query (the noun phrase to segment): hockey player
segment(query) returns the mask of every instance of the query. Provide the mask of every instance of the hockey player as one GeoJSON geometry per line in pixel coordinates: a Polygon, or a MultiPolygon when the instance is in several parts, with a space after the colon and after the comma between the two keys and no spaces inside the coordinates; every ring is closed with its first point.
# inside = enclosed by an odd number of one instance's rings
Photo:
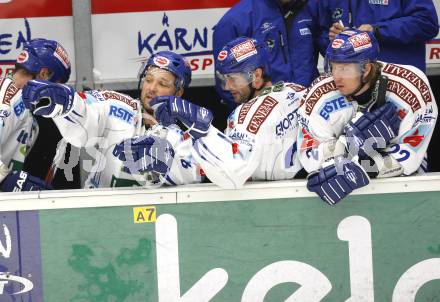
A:
{"type": "Polygon", "coordinates": [[[214,128],[206,118],[206,109],[195,105],[179,97],[168,97],[158,98],[150,102],[156,117],[161,123],[169,124],[178,120],[187,126],[189,132],[196,140],[193,147],[192,154],[210,180],[223,188],[240,188],[250,178],[254,180],[271,180],[292,179],[301,167],[296,155],[296,134],[297,128],[296,113],[304,87],[299,85],[280,82],[273,86],[271,82],[271,69],[269,65],[265,46],[254,39],[244,37],[240,37],[226,44],[217,56],[218,76],[223,84],[223,88],[231,92],[236,103],[241,104],[229,116],[225,134],[214,128]]]}
{"type": "Polygon", "coordinates": [[[181,96],[191,80],[191,69],[182,56],[168,51],[161,51],[150,57],[141,68],[139,75],[142,80],[141,100],[133,99],[126,95],[112,91],[100,91],[94,90],[83,93],[76,93],[70,86],[53,84],[43,81],[30,81],[24,89],[24,98],[26,107],[31,108],[34,114],[52,118],[55,122],[64,138],[76,147],[85,147],[95,159],[85,184],[85,188],[133,186],[146,185],[154,183],[181,184],[201,181],[200,169],[192,163],[189,152],[185,152],[185,144],[191,145],[191,141],[183,140],[183,132],[175,127],[161,127],[149,113],[150,109],[149,103],[153,97],[169,95],[181,96]],[[132,150],[134,155],[126,155],[126,150],[132,150]],[[122,144],[123,140],[128,140],[126,144],[122,144]],[[187,169],[178,169],[182,165],[187,169]]]}
{"type": "Polygon", "coordinates": [[[55,41],[43,39],[35,39],[26,44],[16,60],[16,67],[12,79],[6,78],[0,78],[0,97],[2,101],[0,113],[1,117],[0,136],[1,145],[0,160],[0,179],[2,191],[25,191],[51,189],[51,185],[47,184],[40,178],[30,175],[26,172],[21,170],[25,159],[34,143],[38,134],[38,125],[35,120],[30,111],[26,109],[21,97],[22,93],[20,89],[30,80],[35,78],[64,83],[69,79],[70,73],[70,64],[67,53],[61,45],[55,41]]]}
{"type": "Polygon", "coordinates": [[[419,168],[426,169],[424,159],[437,117],[437,106],[427,78],[419,69],[406,65],[398,65],[377,61],[379,51],[377,41],[372,33],[353,29],[348,29],[338,34],[326,51],[326,69],[331,75],[321,77],[310,87],[298,112],[299,129],[298,134],[298,142],[300,161],[309,173],[307,186],[309,190],[317,193],[327,204],[334,205],[354,190],[367,185],[371,176],[379,178],[414,174],[419,168]]]}

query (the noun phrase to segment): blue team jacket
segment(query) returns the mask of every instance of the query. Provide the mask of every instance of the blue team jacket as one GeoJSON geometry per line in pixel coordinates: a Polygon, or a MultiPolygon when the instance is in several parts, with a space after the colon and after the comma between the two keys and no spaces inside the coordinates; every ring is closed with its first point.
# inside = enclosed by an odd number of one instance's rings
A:
{"type": "MultiPolygon", "coordinates": [[[[291,29],[287,32],[279,3],[275,0],[242,0],[230,9],[220,20],[214,29],[213,38],[213,54],[215,59],[224,45],[235,38],[242,36],[252,37],[260,41],[264,41],[269,47],[269,58],[272,70],[272,81],[276,82],[282,80],[286,82],[293,82],[307,86],[318,76],[317,62],[318,56],[317,35],[312,35],[318,31],[318,25],[316,21],[317,7],[316,0],[309,0],[308,4],[293,18],[291,29]]],[[[216,80],[216,89],[225,102],[232,107],[236,106],[230,94],[224,94],[216,80]]]]}
{"type": "Polygon", "coordinates": [[[426,70],[425,55],[425,43],[430,39],[434,38],[438,34],[439,28],[437,14],[434,6],[432,0],[319,0],[319,16],[321,32],[320,37],[320,44],[321,50],[325,49],[329,42],[328,37],[328,31],[332,24],[341,20],[345,26],[358,27],[363,24],[370,24],[378,27],[380,51],[379,59],[386,62],[411,65],[415,66],[424,71],[426,70]]]}

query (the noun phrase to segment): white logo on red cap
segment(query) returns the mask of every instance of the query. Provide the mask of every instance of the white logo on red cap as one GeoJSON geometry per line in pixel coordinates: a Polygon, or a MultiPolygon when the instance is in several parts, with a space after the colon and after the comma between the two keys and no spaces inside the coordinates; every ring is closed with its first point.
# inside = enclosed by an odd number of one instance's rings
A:
{"type": "Polygon", "coordinates": [[[71,66],[70,61],[68,57],[68,55],[65,49],[60,45],[58,45],[54,53],[54,55],[63,65],[66,69],[70,68],[71,66]]]}
{"type": "Polygon", "coordinates": [[[222,61],[227,57],[228,53],[226,50],[222,50],[218,55],[218,60],[221,61],[222,61]]]}
{"type": "Polygon", "coordinates": [[[26,62],[29,58],[29,54],[26,50],[22,50],[22,51],[19,55],[17,59],[17,63],[22,63],[26,62]]]}
{"type": "Polygon", "coordinates": [[[169,65],[170,63],[170,62],[166,57],[160,56],[156,56],[153,60],[154,64],[159,67],[165,67],[169,65]]]}
{"type": "Polygon", "coordinates": [[[257,54],[257,51],[254,44],[252,40],[247,40],[231,48],[231,51],[237,61],[238,62],[239,62],[255,54],[257,54]]]}
{"type": "Polygon", "coordinates": [[[332,43],[332,48],[337,49],[341,47],[344,43],[344,40],[340,39],[334,39],[332,43]]]}
{"type": "Polygon", "coordinates": [[[363,32],[356,35],[354,35],[348,38],[349,42],[353,45],[354,51],[356,51],[356,52],[364,49],[372,47],[372,45],[371,40],[369,36],[366,32],[363,32]]]}

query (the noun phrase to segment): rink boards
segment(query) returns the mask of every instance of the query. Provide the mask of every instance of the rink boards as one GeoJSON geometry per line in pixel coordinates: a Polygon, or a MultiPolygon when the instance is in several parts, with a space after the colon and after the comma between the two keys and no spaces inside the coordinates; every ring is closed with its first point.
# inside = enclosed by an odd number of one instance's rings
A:
{"type": "Polygon", "coordinates": [[[100,190],[13,194],[3,193],[0,197],[0,301],[250,301],[341,301],[431,301],[440,301],[440,173],[425,176],[377,180],[334,207],[328,206],[308,192],[303,181],[287,181],[249,184],[240,190],[222,190],[212,184],[150,190],[100,190]]]}

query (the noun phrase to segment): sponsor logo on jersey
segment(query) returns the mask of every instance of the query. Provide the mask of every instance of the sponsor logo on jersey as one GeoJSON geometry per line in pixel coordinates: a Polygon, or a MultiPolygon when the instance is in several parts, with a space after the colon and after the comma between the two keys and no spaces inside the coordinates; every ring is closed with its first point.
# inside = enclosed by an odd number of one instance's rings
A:
{"type": "Polygon", "coordinates": [[[106,101],[106,100],[103,95],[102,95],[100,91],[94,90],[90,90],[92,91],[86,91],[88,92],[86,93],[91,95],[99,101],[106,101]]]}
{"type": "Polygon", "coordinates": [[[276,27],[271,23],[269,22],[264,22],[261,27],[261,33],[263,33],[263,34],[276,27]]]}
{"type": "Polygon", "coordinates": [[[366,32],[363,32],[352,36],[348,38],[349,41],[353,46],[354,51],[356,52],[364,49],[371,48],[372,46],[371,40],[369,36],[366,32]]]}
{"type": "Polygon", "coordinates": [[[301,35],[311,35],[311,32],[309,28],[301,28],[300,30],[299,28],[300,34],[301,35]]]}
{"type": "Polygon", "coordinates": [[[273,109],[278,103],[277,101],[269,96],[268,95],[258,107],[256,111],[254,113],[246,129],[251,133],[256,134],[263,123],[267,118],[273,109]]]}
{"type": "Polygon", "coordinates": [[[123,108],[112,105],[111,104],[109,115],[120,119],[128,123],[131,123],[133,118],[133,114],[129,111],[123,108]]]}
{"type": "Polygon", "coordinates": [[[305,105],[306,107],[305,111],[307,115],[310,115],[314,107],[318,101],[323,95],[328,93],[332,91],[336,91],[337,89],[336,85],[333,80],[332,82],[325,83],[316,87],[311,95],[306,97],[305,101],[305,105]]]}
{"type": "Polygon", "coordinates": [[[128,105],[134,109],[135,110],[137,110],[138,106],[138,105],[137,101],[134,100],[128,96],[127,96],[123,94],[111,91],[103,91],[101,93],[105,100],[113,99],[114,100],[120,101],[128,105]]]}
{"type": "Polygon", "coordinates": [[[388,5],[389,3],[389,1],[387,0],[369,0],[369,4],[378,5],[388,5]]]}
{"type": "Polygon", "coordinates": [[[330,113],[332,113],[348,107],[351,106],[351,102],[346,102],[344,95],[335,99],[325,102],[321,107],[319,111],[319,115],[326,120],[328,120],[330,116],[330,113]]]}
{"type": "Polygon", "coordinates": [[[237,62],[240,62],[245,59],[253,55],[257,54],[257,51],[253,42],[254,41],[250,39],[248,40],[243,42],[231,48],[231,51],[237,62]]]}
{"type": "Polygon", "coordinates": [[[154,64],[157,66],[162,68],[168,66],[170,63],[169,59],[165,57],[161,56],[156,56],[153,60],[154,64]]]}
{"type": "Polygon", "coordinates": [[[419,135],[419,129],[415,129],[417,130],[409,136],[405,137],[403,140],[403,142],[415,148],[416,147],[422,142],[425,136],[423,135],[419,135]]]}
{"type": "Polygon", "coordinates": [[[250,139],[247,133],[240,132],[235,129],[227,136],[230,138],[234,140],[245,141],[249,141],[250,139]]]}
{"type": "Polygon", "coordinates": [[[68,55],[65,49],[60,45],[58,45],[54,53],[54,56],[58,58],[58,59],[63,65],[66,69],[70,68],[71,65],[69,60],[68,55]]]}
{"type": "Polygon", "coordinates": [[[299,92],[304,90],[307,88],[303,86],[295,83],[291,83],[286,86],[288,87],[295,91],[295,92],[299,92]]]}
{"type": "Polygon", "coordinates": [[[297,120],[299,124],[300,124],[302,128],[307,129],[305,130],[309,131],[309,125],[308,127],[309,121],[309,120],[301,115],[302,114],[297,114],[297,120]]]}
{"type": "Polygon", "coordinates": [[[418,125],[423,124],[431,124],[433,120],[436,120],[436,118],[437,117],[433,116],[433,108],[431,107],[426,108],[426,109],[424,114],[419,114],[416,119],[416,120],[413,125],[412,128],[416,128],[418,125]]]}
{"type": "Polygon", "coordinates": [[[16,104],[15,105],[13,109],[14,109],[14,112],[17,117],[19,117],[25,110],[25,106],[23,101],[21,101],[16,104]]]}
{"type": "Polygon", "coordinates": [[[243,123],[245,119],[247,114],[254,103],[256,102],[257,98],[253,99],[254,100],[249,101],[241,106],[238,118],[238,124],[243,124],[243,123]]]}
{"type": "Polygon", "coordinates": [[[332,43],[332,48],[337,49],[339,48],[345,43],[344,40],[340,39],[334,39],[332,43]]]}
{"type": "Polygon", "coordinates": [[[398,117],[402,120],[404,119],[407,113],[405,109],[401,108],[402,109],[399,109],[398,113],[398,117]]]}
{"type": "MultiPolygon", "coordinates": [[[[14,96],[18,93],[19,89],[13,84],[11,80],[9,80],[9,83],[8,83],[4,93],[2,103],[5,104],[10,105],[10,102],[14,96]]],[[[3,86],[4,78],[0,84],[0,90],[3,86]]]]}
{"type": "Polygon", "coordinates": [[[295,121],[296,113],[298,109],[295,109],[295,110],[291,112],[276,125],[275,130],[277,136],[282,136],[286,134],[289,129],[294,129],[292,128],[296,125],[295,121]]]}
{"type": "Polygon", "coordinates": [[[418,89],[422,96],[425,103],[432,102],[432,98],[428,84],[414,72],[406,68],[392,64],[388,64],[383,68],[383,72],[391,74],[398,77],[403,78],[411,83],[418,89]]]}
{"type": "Polygon", "coordinates": [[[22,50],[22,51],[17,58],[17,63],[22,63],[26,62],[29,58],[29,54],[27,50],[22,50]]]}
{"type": "Polygon", "coordinates": [[[228,53],[226,50],[222,50],[218,55],[218,57],[217,57],[219,61],[222,61],[227,57],[228,53]]]}
{"type": "Polygon", "coordinates": [[[307,128],[303,128],[302,127],[301,132],[303,139],[300,148],[301,151],[305,151],[310,149],[315,148],[319,146],[319,142],[313,138],[310,134],[306,129],[307,128]]]}
{"type": "Polygon", "coordinates": [[[417,97],[412,91],[403,84],[393,80],[389,79],[388,82],[387,86],[387,90],[397,95],[399,98],[410,106],[413,112],[414,112],[421,108],[421,106],[417,97]]]}

